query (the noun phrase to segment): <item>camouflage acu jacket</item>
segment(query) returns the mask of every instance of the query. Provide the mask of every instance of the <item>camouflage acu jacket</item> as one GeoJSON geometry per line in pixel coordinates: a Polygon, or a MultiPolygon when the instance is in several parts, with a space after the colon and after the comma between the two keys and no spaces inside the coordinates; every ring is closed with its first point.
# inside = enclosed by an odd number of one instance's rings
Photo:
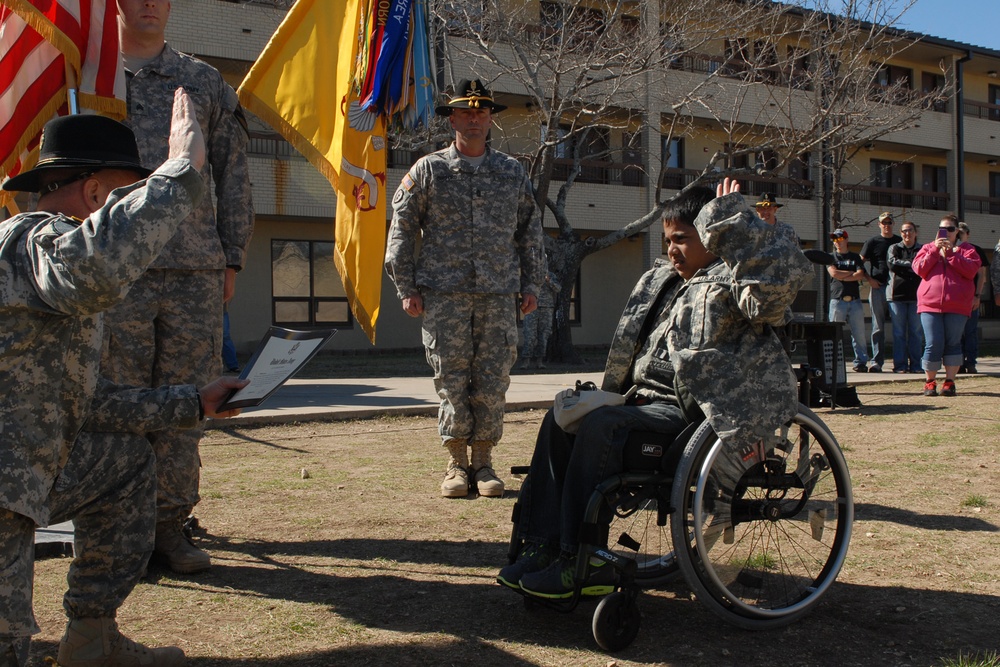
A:
{"type": "MultiPolygon", "coordinates": [[[[795,379],[788,358],[771,327],[784,324],[785,312],[799,290],[813,274],[810,263],[789,238],[769,233],[766,223],[757,218],[739,194],[718,198],[704,208],[695,223],[708,250],[723,260],[702,271],[685,283],[673,304],[663,339],[655,343],[664,349],[677,376],[701,408],[719,436],[737,445],[753,443],[796,414],[798,407],[795,379]]],[[[657,296],[678,277],[671,263],[657,259],[656,266],[641,277],[629,298],[610,348],[602,389],[624,393],[630,382],[629,372],[635,355],[641,347],[640,334],[657,296]]]]}
{"type": "Polygon", "coordinates": [[[87,417],[97,388],[102,336],[102,312],[125,296],[130,284],[142,274],[205,193],[204,181],[186,160],[170,160],[143,182],[112,192],[103,208],[82,221],[64,215],[41,212],[22,214],[0,223],[0,507],[29,517],[41,525],[47,524],[49,512],[46,500],[87,417]]]}
{"type": "Polygon", "coordinates": [[[128,116],[125,122],[134,130],[143,164],[152,169],[166,160],[174,91],[181,85],[191,94],[206,143],[207,159],[201,173],[207,183],[213,183],[217,212],[213,208],[212,197],[205,197],[153,264],[153,268],[196,270],[232,267],[243,268],[252,232],[254,219],[246,149],[248,138],[246,123],[235,92],[215,68],[195,58],[179,53],[166,44],[161,55],[128,78],[128,116]]]}
{"type": "Polygon", "coordinates": [[[385,266],[401,298],[415,294],[423,287],[445,292],[500,294],[528,293],[537,295],[546,270],[541,225],[528,180],[522,167],[514,158],[490,149],[483,163],[477,168],[462,160],[454,144],[448,148],[423,157],[411,168],[394,195],[392,220],[387,245],[385,266]],[[419,258],[416,251],[418,237],[422,240],[419,258]]]}

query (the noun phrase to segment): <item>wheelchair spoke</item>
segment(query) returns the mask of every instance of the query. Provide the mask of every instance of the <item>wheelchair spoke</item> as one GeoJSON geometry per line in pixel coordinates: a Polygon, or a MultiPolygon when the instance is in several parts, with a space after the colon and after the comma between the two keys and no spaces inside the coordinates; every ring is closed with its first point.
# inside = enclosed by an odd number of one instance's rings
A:
{"type": "Polygon", "coordinates": [[[674,500],[683,514],[684,539],[675,542],[682,549],[681,566],[689,582],[716,613],[745,627],[762,627],[789,622],[809,609],[835,578],[845,558],[853,514],[849,475],[838,446],[829,431],[808,411],[797,416],[790,428],[781,431],[776,445],[763,452],[749,448],[736,454],[713,437],[692,445],[684,455],[694,457],[684,463],[674,500]]]}

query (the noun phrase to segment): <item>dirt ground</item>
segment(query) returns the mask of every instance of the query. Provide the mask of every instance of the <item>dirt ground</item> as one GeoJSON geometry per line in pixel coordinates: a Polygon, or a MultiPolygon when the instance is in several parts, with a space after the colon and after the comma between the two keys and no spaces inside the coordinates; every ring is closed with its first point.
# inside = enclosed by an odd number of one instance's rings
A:
{"type": "MultiPolygon", "coordinates": [[[[842,444],[853,476],[856,519],[850,551],[841,575],[812,614],[786,628],[762,632],[742,631],[717,619],[679,582],[639,596],[643,624],[634,644],[613,656],[599,651],[591,634],[592,603],[567,614],[524,608],[521,598],[495,584],[496,571],[505,563],[511,511],[520,482],[504,472],[509,488],[503,499],[442,499],[437,495],[444,461],[433,418],[397,418],[210,431],[204,441],[200,544],[213,555],[214,569],[199,576],[178,576],[153,567],[119,613],[120,624],[131,636],[151,644],[178,643],[197,667],[315,665],[636,666],[641,665],[932,666],[1000,649],[1000,378],[962,378],[958,398],[923,398],[919,381],[859,386],[863,408],[818,411],[842,444]]],[[[34,665],[53,654],[65,621],[61,608],[68,559],[48,559],[37,563],[35,605],[42,631],[33,646],[34,665]]],[[[496,453],[498,471],[528,462],[542,412],[509,413],[504,441],[496,453]]]]}

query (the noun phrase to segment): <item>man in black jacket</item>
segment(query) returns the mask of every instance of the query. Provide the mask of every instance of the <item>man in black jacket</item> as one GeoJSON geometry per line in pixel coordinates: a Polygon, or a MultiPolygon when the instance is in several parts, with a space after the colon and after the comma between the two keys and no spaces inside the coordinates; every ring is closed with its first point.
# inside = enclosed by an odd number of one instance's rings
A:
{"type": "Polygon", "coordinates": [[[923,344],[922,328],[917,310],[917,291],[921,278],[912,271],[911,263],[923,244],[917,243],[917,228],[913,222],[905,221],[901,227],[902,241],[889,247],[887,261],[890,273],[888,295],[893,327],[893,373],[920,373],[923,344]]]}

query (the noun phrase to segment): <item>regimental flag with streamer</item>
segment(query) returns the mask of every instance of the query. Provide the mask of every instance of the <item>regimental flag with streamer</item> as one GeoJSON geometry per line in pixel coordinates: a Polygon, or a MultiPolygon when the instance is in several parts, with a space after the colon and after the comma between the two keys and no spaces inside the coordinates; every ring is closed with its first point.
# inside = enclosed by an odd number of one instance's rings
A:
{"type": "MultiPolygon", "coordinates": [[[[51,118],[69,111],[68,92],[75,89],[79,107],[121,119],[126,115],[126,81],[118,44],[116,0],[0,0],[0,174],[6,179],[34,166],[42,126],[51,118]]],[[[0,192],[0,206],[11,205],[11,193],[0,192]]]]}
{"type": "MultiPolygon", "coordinates": [[[[355,317],[373,344],[379,310],[386,235],[386,124],[430,117],[413,109],[417,102],[414,81],[432,81],[430,71],[414,72],[411,36],[416,28],[411,3],[418,0],[344,0],[297,0],[237,91],[242,104],[283,135],[299,151],[333,184],[337,197],[334,259],[355,317]]],[[[423,46],[426,50],[426,25],[421,25],[423,46]]],[[[429,68],[428,54],[421,54],[422,61],[429,68]]]]}

